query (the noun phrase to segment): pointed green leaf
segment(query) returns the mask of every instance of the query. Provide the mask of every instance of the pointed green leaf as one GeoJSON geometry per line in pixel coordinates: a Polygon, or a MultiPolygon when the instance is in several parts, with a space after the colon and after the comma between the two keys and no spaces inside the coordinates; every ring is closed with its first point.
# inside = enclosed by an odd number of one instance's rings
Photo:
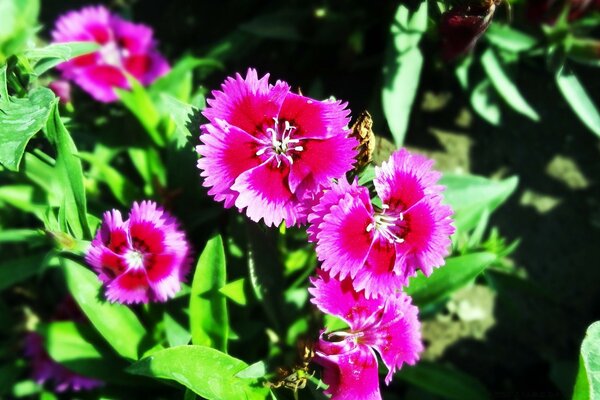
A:
{"type": "Polygon", "coordinates": [[[422,1],[417,10],[413,12],[404,4],[399,5],[390,30],[391,34],[391,39],[384,70],[384,85],[382,91],[382,101],[384,113],[396,145],[402,145],[409,121],[411,109],[417,92],[423,61],[423,57],[418,45],[421,37],[427,28],[427,1],[422,1]]]}
{"type": "Polygon", "coordinates": [[[90,53],[96,50],[101,46],[94,42],[71,42],[69,43],[56,43],[40,48],[29,49],[25,51],[25,55],[34,65],[33,69],[36,75],[40,75],[48,70],[61,63],[82,55],[90,53]]]}
{"type": "Polygon", "coordinates": [[[565,99],[571,108],[583,123],[596,135],[600,136],[600,113],[583,86],[580,82],[575,74],[571,71],[564,68],[557,73],[556,80],[559,88],[565,99]]]}
{"type": "Polygon", "coordinates": [[[473,108],[480,116],[492,125],[496,126],[500,125],[501,117],[501,110],[495,98],[495,91],[494,93],[488,79],[483,79],[473,90],[470,97],[470,101],[473,108]]]}
{"type": "Polygon", "coordinates": [[[405,292],[413,298],[414,303],[420,307],[436,303],[445,299],[457,290],[465,286],[471,282],[489,265],[496,259],[496,255],[491,253],[481,252],[446,259],[446,265],[438,267],[428,278],[421,272],[409,280],[409,285],[405,288],[405,292]]]}
{"type": "Polygon", "coordinates": [[[66,259],[60,259],[65,271],[68,288],[82,310],[97,330],[112,347],[122,356],[136,361],[141,351],[142,342],[146,335],[146,331],[134,313],[126,306],[114,303],[109,303],[104,297],[101,284],[96,274],[76,262],[66,259]]]}
{"type": "Polygon", "coordinates": [[[226,284],[226,269],[224,248],[221,236],[217,235],[209,240],[200,256],[195,270],[190,297],[190,326],[193,344],[209,346],[223,351],[227,350],[228,333],[229,329],[226,302],[225,296],[218,291],[226,284]]]}
{"type": "Polygon", "coordinates": [[[208,400],[229,400],[236,399],[259,400],[266,399],[269,391],[254,379],[244,379],[235,376],[241,371],[249,367],[246,363],[209,347],[199,346],[179,346],[159,351],[129,367],[127,372],[151,377],[176,381],[208,400]]]}
{"type": "Polygon", "coordinates": [[[247,299],[245,290],[245,286],[246,278],[240,278],[240,279],[227,283],[226,285],[219,289],[219,291],[233,301],[241,305],[247,305],[247,299]]]}
{"type": "Polygon", "coordinates": [[[536,111],[532,108],[522,95],[513,81],[508,75],[500,61],[492,49],[487,49],[482,57],[481,61],[485,71],[495,89],[511,108],[535,121],[539,121],[539,116],[536,111]]]}

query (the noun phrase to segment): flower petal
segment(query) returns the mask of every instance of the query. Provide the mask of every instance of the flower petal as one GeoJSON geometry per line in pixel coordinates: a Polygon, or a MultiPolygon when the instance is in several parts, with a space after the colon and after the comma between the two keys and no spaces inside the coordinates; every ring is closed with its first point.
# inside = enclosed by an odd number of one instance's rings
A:
{"type": "Polygon", "coordinates": [[[107,285],[106,291],[106,295],[109,301],[123,303],[127,304],[146,303],[149,301],[149,283],[145,271],[141,270],[129,270],[119,276],[107,285]]]}
{"type": "Polygon", "coordinates": [[[418,317],[418,308],[411,304],[411,298],[402,292],[387,297],[386,305],[380,320],[370,328],[364,330],[364,335],[360,341],[373,347],[377,350],[388,368],[388,373],[385,380],[388,385],[396,370],[401,368],[404,363],[414,365],[419,358],[419,354],[423,351],[423,345],[421,341],[421,327],[418,317]]]}
{"type": "Polygon", "coordinates": [[[316,352],[315,362],[319,364],[323,367],[323,374],[322,379],[328,386],[324,393],[330,395],[332,400],[381,400],[381,396],[379,388],[379,382],[377,358],[373,352],[369,347],[360,345],[355,347],[352,351],[348,352],[328,354],[333,346],[329,344],[324,344],[321,340],[316,352]]]}
{"type": "Polygon", "coordinates": [[[203,186],[211,188],[208,193],[214,196],[216,201],[223,201],[226,208],[233,206],[238,195],[231,187],[240,174],[260,165],[260,161],[256,154],[256,142],[254,138],[239,128],[231,125],[223,120],[218,120],[213,124],[206,124],[201,127],[204,134],[199,137],[203,144],[197,146],[197,152],[202,156],[198,161],[198,167],[201,171],[201,175],[204,179],[203,186]]]}
{"type": "Polygon", "coordinates": [[[129,84],[125,76],[121,70],[113,66],[107,65],[94,65],[79,70],[74,74],[73,78],[76,84],[91,95],[95,100],[102,102],[111,102],[118,99],[116,92],[112,89],[117,88],[125,89],[129,88],[129,84]]]}
{"type": "Polygon", "coordinates": [[[208,107],[203,111],[203,115],[212,123],[216,123],[217,119],[222,119],[250,134],[254,134],[259,126],[262,133],[262,125],[267,122],[272,125],[273,118],[277,117],[282,103],[291,88],[286,83],[279,81],[273,86],[268,83],[269,73],[258,80],[256,69],[249,69],[244,79],[237,73],[235,78],[229,77],[222,86],[222,91],[212,91],[213,99],[207,99],[208,107]]]}
{"type": "Polygon", "coordinates": [[[322,139],[341,136],[346,137],[348,133],[347,126],[350,121],[349,115],[351,111],[346,108],[347,104],[340,101],[319,101],[303,96],[291,93],[287,93],[279,112],[279,119],[289,121],[291,125],[296,127],[295,137],[318,138],[322,139]]]}
{"type": "Polygon", "coordinates": [[[374,238],[372,232],[368,232],[367,228],[373,221],[372,209],[359,198],[347,192],[338,204],[331,207],[329,214],[325,215],[319,227],[317,238],[316,252],[319,260],[323,262],[321,268],[339,279],[343,279],[349,275],[353,278],[363,266],[374,238]]]}
{"type": "Polygon", "coordinates": [[[240,192],[234,204],[240,209],[246,209],[247,216],[253,221],[258,222],[262,218],[267,226],[278,226],[283,220],[289,228],[307,217],[305,211],[287,185],[287,178],[290,170],[284,163],[278,168],[275,162],[269,160],[262,164],[241,174],[230,189],[240,192]]]}

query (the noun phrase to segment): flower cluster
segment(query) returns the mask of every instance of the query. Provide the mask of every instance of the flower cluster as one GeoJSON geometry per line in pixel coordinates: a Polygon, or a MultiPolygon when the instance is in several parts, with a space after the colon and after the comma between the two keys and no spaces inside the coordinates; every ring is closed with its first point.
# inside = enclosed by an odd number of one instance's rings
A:
{"type": "Polygon", "coordinates": [[[146,303],[150,301],[164,301],[173,297],[180,288],[181,282],[190,269],[189,245],[184,234],[179,228],[176,220],[154,202],[144,201],[140,203],[134,203],[128,219],[123,221],[121,214],[118,210],[107,211],[104,215],[103,224],[96,235],[86,256],[86,260],[99,275],[100,280],[106,284],[106,295],[109,300],[124,303],[146,303]]]}
{"type": "Polygon", "coordinates": [[[249,69],[245,78],[238,74],[233,78],[228,78],[222,86],[222,91],[213,91],[214,98],[207,100],[209,106],[202,112],[209,122],[201,126],[201,145],[196,148],[201,157],[198,162],[204,186],[210,188],[208,193],[228,208],[235,205],[240,210],[244,209],[250,219],[257,222],[263,219],[267,226],[279,225],[284,221],[287,226],[305,223],[308,211],[307,206],[320,189],[333,179],[342,176],[352,168],[356,154],[357,141],[349,136],[348,124],[349,120],[346,104],[339,101],[319,101],[291,92],[290,85],[280,80],[273,85],[268,82],[269,74],[259,79],[255,70],[249,69]]]}
{"type": "Polygon", "coordinates": [[[93,53],[81,56],[59,65],[65,79],[72,80],[95,99],[102,102],[112,102],[118,98],[113,88],[129,88],[128,75],[134,76],[142,85],[148,85],[169,71],[169,65],[156,49],[152,28],[145,25],[129,22],[113,14],[103,6],[89,6],[77,11],[69,12],[59,18],[52,33],[54,43],[81,41],[95,42],[100,45],[100,49],[93,53]]]}

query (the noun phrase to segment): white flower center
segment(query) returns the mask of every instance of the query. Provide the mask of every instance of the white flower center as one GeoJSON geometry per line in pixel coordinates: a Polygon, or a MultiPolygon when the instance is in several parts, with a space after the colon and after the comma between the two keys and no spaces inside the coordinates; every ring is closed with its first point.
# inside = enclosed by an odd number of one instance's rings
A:
{"type": "Polygon", "coordinates": [[[99,52],[103,61],[105,64],[117,67],[121,67],[123,58],[127,56],[128,50],[120,48],[116,41],[110,40],[100,48],[99,52]]]}
{"type": "Polygon", "coordinates": [[[272,128],[267,128],[265,132],[268,135],[260,141],[261,145],[255,155],[259,156],[266,154],[270,157],[274,157],[277,162],[277,167],[280,167],[283,160],[287,161],[290,165],[293,164],[293,159],[290,153],[304,151],[303,147],[299,145],[301,139],[296,139],[292,138],[292,134],[297,128],[289,123],[289,121],[284,121],[282,125],[277,118],[274,118],[274,124],[272,128]]]}
{"type": "Polygon", "coordinates": [[[131,269],[143,269],[144,267],[144,254],[141,252],[137,250],[133,249],[127,251],[127,253],[125,253],[124,257],[128,265],[131,269]]]}
{"type": "Polygon", "coordinates": [[[374,230],[389,242],[392,243],[403,243],[404,239],[400,236],[404,232],[403,226],[404,216],[402,212],[397,212],[385,213],[389,210],[389,206],[384,204],[382,207],[382,211],[374,214],[373,222],[368,225],[366,229],[367,232],[374,230]]]}

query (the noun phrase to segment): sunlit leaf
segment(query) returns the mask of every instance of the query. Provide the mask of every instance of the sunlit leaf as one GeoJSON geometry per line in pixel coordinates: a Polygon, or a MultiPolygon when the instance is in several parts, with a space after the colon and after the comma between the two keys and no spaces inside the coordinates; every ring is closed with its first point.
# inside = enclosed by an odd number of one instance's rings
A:
{"type": "Polygon", "coordinates": [[[226,284],[226,273],[225,256],[222,238],[218,235],[209,240],[200,256],[195,270],[190,297],[190,326],[193,344],[213,347],[222,351],[226,351],[229,330],[226,300],[224,295],[218,291],[226,284]]]}
{"type": "Polygon", "coordinates": [[[483,79],[473,90],[470,97],[471,104],[474,110],[484,119],[492,125],[497,126],[500,124],[501,118],[501,111],[496,99],[495,93],[492,89],[491,85],[488,79],[483,79]]]}
{"type": "Polygon", "coordinates": [[[411,109],[418,89],[420,75],[423,63],[423,57],[418,45],[422,35],[427,30],[427,1],[422,1],[418,9],[413,12],[404,4],[399,5],[391,27],[391,42],[384,69],[384,83],[382,91],[382,101],[384,113],[396,145],[402,145],[409,121],[411,109]]]}
{"type": "Polygon", "coordinates": [[[535,121],[539,121],[539,116],[536,111],[532,108],[522,95],[514,82],[509,76],[504,67],[492,49],[488,49],[483,55],[481,59],[482,64],[486,73],[495,89],[511,108],[535,121]]]}
{"type": "Polygon", "coordinates": [[[45,47],[29,49],[25,52],[25,56],[34,64],[33,68],[36,75],[40,75],[49,69],[65,61],[67,61],[78,56],[90,53],[98,49],[99,45],[94,42],[71,42],[69,43],[59,43],[51,44],[45,47]]]}
{"type": "Polygon", "coordinates": [[[573,400],[595,400],[600,399],[600,321],[592,323],[588,328],[586,334],[581,346],[579,368],[573,393],[573,400]]]}
{"type": "Polygon", "coordinates": [[[485,35],[486,40],[501,49],[516,53],[530,50],[537,45],[537,40],[533,37],[506,24],[491,23],[485,35]]]}
{"type": "Polygon", "coordinates": [[[246,363],[209,347],[199,346],[180,346],[159,351],[129,367],[128,372],[135,374],[176,381],[208,400],[221,400],[242,399],[255,400],[266,399],[269,391],[255,380],[236,377],[238,373],[248,367],[246,363]]]}
{"type": "Polygon", "coordinates": [[[415,304],[421,307],[441,301],[449,297],[452,293],[470,283],[489,265],[497,258],[496,254],[481,252],[446,259],[446,265],[438,268],[427,278],[421,271],[414,277],[409,279],[409,285],[405,288],[405,292],[411,296],[415,304]]]}
{"type": "Polygon", "coordinates": [[[65,271],[68,288],[82,310],[97,330],[112,347],[122,356],[129,359],[136,360],[141,352],[141,345],[146,335],[146,331],[132,310],[123,305],[108,302],[104,297],[101,284],[96,274],[76,262],[66,259],[60,259],[65,271]]]}
{"type": "Polygon", "coordinates": [[[565,99],[571,108],[583,123],[596,135],[600,136],[600,113],[585,89],[573,72],[564,68],[557,73],[556,80],[559,88],[565,99]]]}

